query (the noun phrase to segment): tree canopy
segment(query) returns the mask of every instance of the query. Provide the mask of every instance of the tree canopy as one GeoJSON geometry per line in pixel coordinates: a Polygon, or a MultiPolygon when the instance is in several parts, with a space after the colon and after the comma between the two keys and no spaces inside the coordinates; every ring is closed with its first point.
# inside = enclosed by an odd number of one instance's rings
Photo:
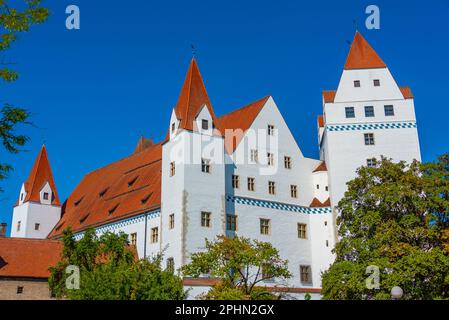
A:
{"type": "Polygon", "coordinates": [[[70,229],[65,229],[63,235],[63,250],[60,263],[50,269],[51,275],[49,279],[50,290],[56,297],[80,300],[161,300],[186,299],[186,293],[183,288],[182,279],[169,270],[161,270],[162,254],[149,259],[137,260],[136,255],[128,244],[128,236],[124,233],[106,233],[97,238],[93,229],[86,230],[83,237],[76,242],[70,229]],[[77,266],[80,272],[79,289],[71,289],[66,287],[66,281],[70,274],[65,272],[68,266],[77,266]]]}
{"type": "Polygon", "coordinates": [[[395,163],[388,159],[383,158],[376,167],[361,167],[357,172],[357,177],[348,183],[348,189],[338,205],[339,214],[337,221],[339,240],[335,247],[336,259],[331,268],[322,275],[322,293],[325,299],[390,299],[390,289],[395,286],[400,286],[404,292],[403,299],[449,299],[449,155],[445,154],[434,163],[420,163],[416,161],[407,166],[404,162],[395,163]],[[373,275],[373,267],[379,271],[378,285],[366,285],[367,278],[373,275]]]}
{"type": "Polygon", "coordinates": [[[206,240],[206,247],[205,251],[195,253],[191,255],[191,262],[181,268],[182,273],[188,276],[197,277],[206,274],[219,280],[217,284],[213,286],[209,292],[201,297],[204,299],[220,299],[233,300],[250,299],[254,300],[261,299],[272,299],[279,298],[262,285],[264,281],[277,279],[278,281],[287,279],[292,276],[287,267],[289,261],[281,259],[278,250],[269,243],[236,236],[231,238],[223,236],[219,236],[213,241],[206,240]]]}

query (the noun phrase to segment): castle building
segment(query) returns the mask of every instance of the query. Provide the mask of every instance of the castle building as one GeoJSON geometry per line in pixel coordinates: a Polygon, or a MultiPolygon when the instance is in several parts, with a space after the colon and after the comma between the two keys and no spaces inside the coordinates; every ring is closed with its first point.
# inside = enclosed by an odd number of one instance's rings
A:
{"type": "MultiPolygon", "coordinates": [[[[136,245],[139,257],[147,257],[163,251],[165,265],[176,269],[189,262],[190,254],[205,249],[205,238],[213,239],[218,235],[237,235],[272,243],[289,262],[289,268],[293,276],[287,283],[265,282],[267,286],[288,286],[291,293],[300,296],[308,292],[318,297],[321,284],[321,273],[327,269],[334,259],[332,251],[337,240],[335,219],[338,214],[334,208],[346,190],[346,182],[354,177],[359,166],[373,166],[381,156],[408,161],[421,160],[411,89],[397,85],[386,65],[361,35],[357,32],[352,43],[337,90],[323,92],[323,115],[318,117],[318,128],[320,160],[304,156],[272,96],[267,96],[222,116],[217,116],[207,93],[196,60],[192,59],[176,105],[172,110],[166,137],[159,144],[141,137],[132,155],[87,174],[69,196],[61,208],[45,148],[41,152],[27,182],[23,185],[13,216],[12,237],[59,239],[64,228],[71,227],[79,240],[87,227],[93,227],[98,233],[123,231],[129,235],[130,243],[136,245]]],[[[185,279],[185,285],[192,288],[191,297],[206,290],[211,283],[209,278],[185,279]]]]}

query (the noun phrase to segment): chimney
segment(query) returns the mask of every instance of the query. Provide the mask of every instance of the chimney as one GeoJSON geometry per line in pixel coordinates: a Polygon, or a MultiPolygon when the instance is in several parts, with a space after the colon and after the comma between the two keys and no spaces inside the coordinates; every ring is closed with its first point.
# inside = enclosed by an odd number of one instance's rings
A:
{"type": "Polygon", "coordinates": [[[6,235],[7,223],[1,223],[0,226],[0,237],[6,237],[6,235]]]}

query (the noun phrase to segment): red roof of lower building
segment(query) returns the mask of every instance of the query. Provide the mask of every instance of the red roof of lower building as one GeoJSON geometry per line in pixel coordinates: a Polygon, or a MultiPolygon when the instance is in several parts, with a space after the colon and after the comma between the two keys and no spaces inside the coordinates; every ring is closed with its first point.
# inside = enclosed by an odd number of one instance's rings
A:
{"type": "Polygon", "coordinates": [[[61,241],[42,239],[8,238],[3,237],[0,240],[0,277],[19,277],[42,278],[48,278],[50,274],[49,267],[55,266],[60,259],[63,245],[61,241]]]}
{"type": "Polygon", "coordinates": [[[333,103],[336,94],[336,90],[325,90],[323,91],[322,92],[323,98],[325,103],[333,103]]]}
{"type": "Polygon", "coordinates": [[[310,204],[309,207],[329,207],[330,205],[330,200],[329,197],[326,201],[322,202],[316,198],[314,198],[310,204]]]}

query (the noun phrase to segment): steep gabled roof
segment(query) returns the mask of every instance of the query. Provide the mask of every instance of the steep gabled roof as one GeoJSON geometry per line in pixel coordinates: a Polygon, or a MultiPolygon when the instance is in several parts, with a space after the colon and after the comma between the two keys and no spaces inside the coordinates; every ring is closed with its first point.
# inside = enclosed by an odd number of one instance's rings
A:
{"type": "Polygon", "coordinates": [[[3,237],[0,240],[0,277],[19,277],[42,278],[48,278],[50,274],[48,268],[56,265],[60,258],[62,250],[62,242],[53,240],[42,239],[9,238],[3,237]]]}
{"type": "Polygon", "coordinates": [[[48,182],[53,193],[52,202],[53,205],[60,205],[60,202],[49,162],[47,152],[45,146],[42,146],[39,154],[35,162],[27,180],[24,184],[26,195],[24,202],[30,201],[35,202],[40,202],[40,192],[47,182],[48,182]]]}
{"type": "Polygon", "coordinates": [[[329,197],[326,201],[322,202],[317,199],[318,198],[314,198],[310,204],[309,207],[329,207],[330,205],[330,201],[329,197]]]}
{"type": "Polygon", "coordinates": [[[323,98],[325,103],[333,103],[335,98],[336,92],[336,90],[323,90],[322,92],[323,98]]]}
{"type": "Polygon", "coordinates": [[[386,68],[386,65],[374,50],[358,31],[357,31],[355,35],[348,55],[344,66],[344,70],[357,69],[386,68]]]}
{"type": "Polygon", "coordinates": [[[270,97],[271,96],[267,96],[238,109],[220,117],[218,120],[218,125],[219,129],[224,136],[226,132],[226,129],[236,130],[241,129],[243,134],[235,136],[235,141],[227,139],[225,142],[226,151],[230,154],[234,152],[240,142],[243,138],[244,134],[249,128],[270,97]]]}
{"type": "Polygon", "coordinates": [[[177,117],[180,122],[179,128],[182,128],[188,130],[194,130],[193,122],[204,105],[206,105],[212,117],[213,122],[216,126],[216,118],[201,75],[196,61],[193,57],[191,61],[185,80],[175,108],[175,112],[177,117]]]}
{"type": "Polygon", "coordinates": [[[413,94],[411,90],[408,86],[402,86],[404,87],[400,87],[400,90],[403,95],[404,99],[414,99],[413,94]]]}
{"type": "Polygon", "coordinates": [[[139,152],[87,174],[73,191],[64,204],[61,219],[50,234],[48,238],[55,238],[61,235],[64,228],[71,227],[74,232],[78,232],[90,227],[94,227],[130,217],[149,211],[160,208],[161,202],[161,179],[162,149],[161,142],[147,147],[139,152]]]}

